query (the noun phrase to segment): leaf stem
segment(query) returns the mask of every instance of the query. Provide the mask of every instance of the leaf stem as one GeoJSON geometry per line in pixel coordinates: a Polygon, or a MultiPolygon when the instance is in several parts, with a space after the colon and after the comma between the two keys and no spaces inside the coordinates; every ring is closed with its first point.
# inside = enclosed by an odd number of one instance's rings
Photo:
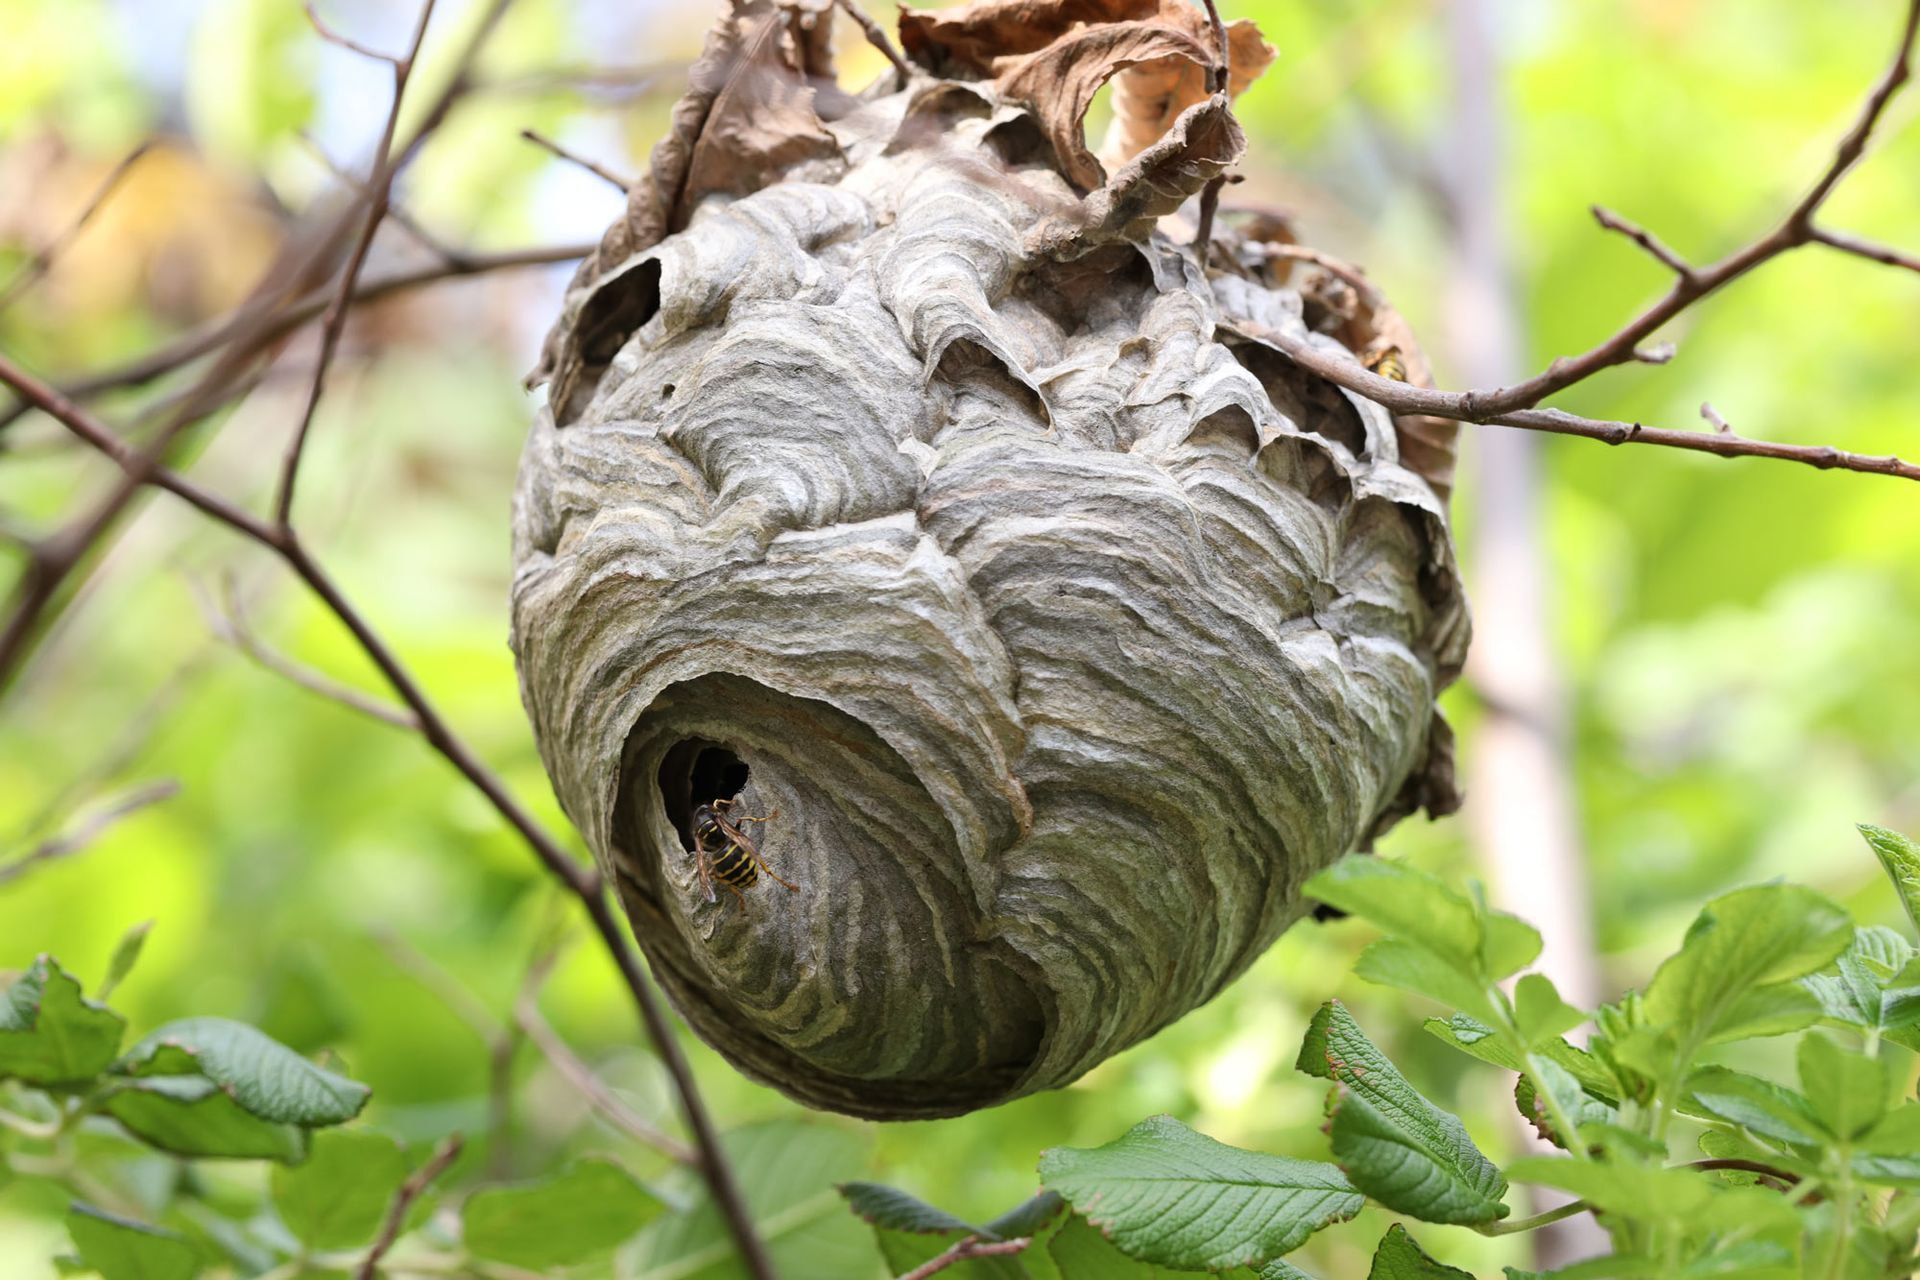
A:
{"type": "Polygon", "coordinates": [[[59,1136],[65,1126],[62,1122],[38,1123],[5,1108],[0,1108],[0,1128],[6,1128],[29,1139],[37,1141],[51,1141],[59,1136]]]}
{"type": "Polygon", "coordinates": [[[1586,1212],[1590,1207],[1585,1200],[1577,1200],[1526,1218],[1474,1225],[1473,1230],[1485,1236],[1494,1237],[1526,1232],[1586,1212]]]}

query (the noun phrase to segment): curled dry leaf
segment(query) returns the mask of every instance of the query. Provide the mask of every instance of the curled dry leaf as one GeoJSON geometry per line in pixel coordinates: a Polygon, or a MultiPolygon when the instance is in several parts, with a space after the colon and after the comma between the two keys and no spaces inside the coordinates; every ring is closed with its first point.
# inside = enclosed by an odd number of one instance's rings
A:
{"type": "Polygon", "coordinates": [[[813,1105],[884,1119],[953,1114],[1066,1083],[1219,992],[1302,913],[1304,880],[1420,804],[1441,813],[1454,804],[1449,739],[1433,699],[1459,673],[1468,629],[1443,503],[1406,464],[1390,416],[1284,356],[1276,334],[1350,357],[1389,313],[1309,304],[1337,333],[1314,332],[1266,248],[1220,226],[1209,266],[1155,224],[1243,152],[1225,95],[1190,102],[1110,180],[1060,136],[1100,78],[1155,48],[1205,54],[1189,28],[1134,0],[1001,4],[902,19],[921,71],[848,98],[818,81],[828,56],[806,9],[737,3],[711,43],[643,192],[578,281],[550,344],[556,387],[529,437],[516,498],[513,642],[526,705],[554,788],[618,893],[658,979],[693,1028],[743,1070],[813,1105]],[[730,799],[770,873],[707,898],[697,806],[730,799]]]}
{"type": "MultiPolygon", "coordinates": [[[[1113,77],[1112,116],[1098,156],[1107,169],[1117,170],[1164,135],[1183,111],[1208,97],[1205,68],[1184,57],[1170,56],[1130,65],[1113,77]]],[[[1236,98],[1273,64],[1276,53],[1251,20],[1242,19],[1227,25],[1229,60],[1228,97],[1236,98]]],[[[1185,24],[1196,39],[1210,46],[1211,35],[1199,10],[1191,4],[1169,5],[1168,18],[1185,24]]]]}
{"type": "Polygon", "coordinates": [[[1165,135],[1133,159],[1111,181],[1085,198],[1072,213],[1048,219],[1028,235],[1030,253],[1069,258],[1116,239],[1140,240],[1151,231],[1153,222],[1171,213],[1239,159],[1245,148],[1245,135],[1229,110],[1225,95],[1216,95],[1189,108],[1165,135]]]}
{"type": "MultiPolygon", "coordinates": [[[[1211,32],[1203,12],[1186,0],[986,0],[956,10],[931,13],[904,12],[900,24],[907,53],[938,74],[991,78],[1002,96],[1034,110],[1068,177],[1082,191],[1099,187],[1109,168],[1119,168],[1165,134],[1182,112],[1207,98],[1206,70],[1214,61],[1211,32]],[[1083,122],[1092,98],[1101,86],[1114,77],[1117,134],[1110,132],[1104,167],[1085,146],[1083,122]]],[[[1230,96],[1235,96],[1272,62],[1274,54],[1250,21],[1235,22],[1229,36],[1232,65],[1230,96]]]]}

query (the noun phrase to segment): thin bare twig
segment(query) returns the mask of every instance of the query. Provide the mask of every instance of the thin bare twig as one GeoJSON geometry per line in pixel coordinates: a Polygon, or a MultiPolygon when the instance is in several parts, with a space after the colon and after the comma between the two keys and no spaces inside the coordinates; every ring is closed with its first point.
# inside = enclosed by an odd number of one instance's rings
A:
{"type": "Polygon", "coordinates": [[[70,831],[47,839],[25,854],[0,865],[0,885],[5,885],[50,862],[73,855],[85,849],[107,830],[126,817],[170,798],[179,793],[180,785],[176,780],[165,779],[137,787],[84,819],[70,831]]]}
{"type": "MultiPolygon", "coordinates": [[[[341,40],[349,47],[390,65],[393,73],[392,102],[377,146],[372,175],[366,186],[366,214],[322,323],[321,346],[302,416],[285,450],[274,506],[276,524],[289,529],[298,473],[312,423],[325,387],[326,376],[343,334],[353,293],[377,232],[387,213],[395,171],[394,145],[407,84],[429,28],[436,0],[423,0],[407,53],[397,59],[366,51],[363,47],[341,40]]],[[[331,37],[309,2],[306,12],[322,35],[331,37]]]]}
{"type": "Polygon", "coordinates": [[[290,300],[315,289],[334,269],[349,226],[346,218],[335,218],[288,247],[231,320],[231,335],[192,390],[138,451],[124,445],[121,474],[101,501],[40,544],[13,591],[13,607],[0,631],[0,696],[6,692],[42,630],[41,622],[74,570],[104,542],[177,441],[277,339],[268,320],[290,300]]]}
{"type": "Polygon", "coordinates": [[[897,1280],[925,1280],[959,1263],[976,1258],[1013,1255],[1024,1251],[1031,1243],[1030,1237],[1001,1241],[988,1241],[976,1236],[967,1236],[942,1253],[901,1276],[897,1280]]]}
{"type": "Polygon", "coordinates": [[[420,724],[414,715],[324,675],[289,658],[262,642],[249,624],[237,590],[231,579],[224,581],[219,600],[201,582],[190,578],[188,582],[210,631],[223,642],[235,648],[258,665],[300,687],[362,715],[403,730],[417,731],[420,724]]]}
{"type": "Polygon", "coordinates": [[[461,1153],[463,1141],[459,1134],[453,1134],[443,1142],[429,1161],[406,1180],[393,1197],[378,1236],[356,1271],[356,1280],[375,1280],[380,1262],[398,1239],[413,1205],[436,1179],[448,1169],[461,1153]]]}
{"type": "MultiPolygon", "coordinates": [[[[700,1153],[700,1169],[751,1277],[768,1280],[775,1275],[687,1062],[659,1001],[608,900],[599,870],[580,865],[560,847],[446,723],[405,666],[305,548],[292,528],[266,522],[174,472],[151,467],[142,481],[174,493],[220,523],[273,551],[346,627],[395,692],[420,721],[420,735],[468,780],[525,842],[543,866],[581,902],[629,990],[650,1039],[672,1079],[685,1121],[700,1153]]],[[[139,462],[111,431],[62,395],[0,356],[0,381],[127,467],[139,462]]]]}
{"type": "Polygon", "coordinates": [[[687,66],[679,61],[628,67],[587,65],[554,67],[479,81],[473,84],[472,91],[502,94],[544,93],[559,89],[577,89],[584,93],[599,92],[611,99],[640,96],[652,91],[667,77],[683,75],[687,66]]]}
{"type": "Polygon", "coordinates": [[[1771,233],[1716,263],[1678,274],[1668,292],[1604,341],[1579,356],[1557,358],[1544,371],[1523,382],[1492,390],[1467,393],[1468,420],[1485,421],[1538,404],[1541,400],[1607,368],[1633,361],[1638,344],[1693,304],[1776,257],[1809,243],[1824,243],[1854,252],[1848,244],[1834,245],[1834,239],[1849,240],[1821,232],[1813,220],[1838,184],[1860,159],[1889,102],[1910,78],[1912,50],[1920,30],[1920,0],[1910,0],[1893,57],[1872,87],[1853,124],[1840,141],[1826,169],[1771,233]]]}
{"type": "MultiPolygon", "coordinates": [[[[86,401],[108,391],[145,385],[233,342],[256,319],[243,311],[220,318],[129,362],[75,378],[60,390],[74,401],[86,401]]],[[[589,242],[488,253],[458,252],[458,259],[394,271],[364,279],[353,294],[353,306],[366,305],[396,294],[447,280],[576,261],[595,249],[589,242]]],[[[260,329],[265,342],[277,341],[324,312],[330,295],[316,289],[272,315],[260,329]]],[[[36,406],[23,400],[0,413],[0,430],[36,406]]]]}
{"type": "Polygon", "coordinates": [[[551,968],[551,956],[532,973],[515,1003],[514,1019],[517,1026],[552,1065],[613,1127],[641,1144],[653,1148],[682,1164],[698,1164],[698,1153],[659,1130],[625,1104],[573,1050],[545,1019],[538,1006],[539,987],[551,968]]]}
{"type": "Polygon", "coordinates": [[[310,23],[322,39],[366,58],[383,63],[398,69],[404,59],[374,49],[351,39],[331,28],[319,15],[313,0],[306,0],[304,8],[310,23]]]}
{"type": "Polygon", "coordinates": [[[1718,433],[1731,433],[1732,428],[1720,413],[1708,402],[1703,402],[1700,407],[1700,413],[1703,419],[1710,423],[1718,433]]]}
{"type": "MultiPolygon", "coordinates": [[[[1207,68],[1206,87],[1210,95],[1227,93],[1230,82],[1230,45],[1216,0],[1204,0],[1214,47],[1214,62],[1207,68]]],[[[1223,172],[1207,182],[1200,195],[1197,226],[1194,241],[1195,252],[1203,273],[1209,265],[1211,236],[1221,192],[1228,178],[1223,172]]]]}
{"type": "Polygon", "coordinates": [[[133,167],[152,149],[154,142],[150,139],[141,143],[114,165],[77,216],[64,230],[32,254],[28,262],[0,293],[0,311],[6,310],[21,295],[49,272],[62,252],[76,239],[107,201],[133,167]]]}
{"type": "Polygon", "coordinates": [[[880,52],[893,66],[896,76],[896,89],[903,89],[911,82],[912,74],[910,66],[885,32],[854,0],[834,0],[838,7],[859,26],[868,43],[880,52]]]}
{"type": "MultiPolygon", "coordinates": [[[[449,262],[461,259],[461,251],[447,243],[424,226],[407,209],[389,197],[385,217],[403,230],[423,247],[449,262]]],[[[356,175],[333,159],[310,133],[303,131],[297,136],[310,153],[335,179],[352,188],[363,201],[370,201],[375,197],[369,181],[356,175]]]]}
{"type": "Polygon", "coordinates": [[[1881,244],[1848,234],[1815,228],[1812,233],[1812,239],[1816,243],[1882,264],[1920,273],[1920,256],[1903,252],[1881,244]]]}
{"type": "Polygon", "coordinates": [[[1684,279],[1693,277],[1694,268],[1655,235],[1601,205],[1596,204],[1590,207],[1592,215],[1602,228],[1624,235],[1676,275],[1684,279]]]}
{"type": "Polygon", "coordinates": [[[1528,409],[1492,413],[1476,394],[1421,388],[1375,375],[1344,354],[1333,354],[1304,338],[1254,325],[1244,325],[1245,331],[1319,376],[1378,403],[1395,414],[1423,414],[1446,419],[1584,437],[1616,445],[1634,443],[1670,447],[1729,457],[1764,457],[1801,463],[1820,469],[1838,469],[1920,481],[1920,466],[1893,456],[1863,455],[1823,445],[1798,445],[1745,438],[1732,433],[1680,431],[1623,422],[1589,419],[1554,409],[1528,409]]]}
{"type": "Polygon", "coordinates": [[[524,128],[519,135],[524,139],[544,149],[556,157],[579,167],[617,188],[624,194],[632,188],[633,180],[615,173],[596,162],[581,156],[535,130],[531,128],[524,128]]]}

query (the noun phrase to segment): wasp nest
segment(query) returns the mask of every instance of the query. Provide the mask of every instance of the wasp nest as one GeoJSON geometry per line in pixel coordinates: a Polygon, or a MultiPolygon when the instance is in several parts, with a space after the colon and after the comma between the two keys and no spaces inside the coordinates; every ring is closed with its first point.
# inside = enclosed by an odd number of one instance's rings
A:
{"type": "MultiPolygon", "coordinates": [[[[951,1115],[1066,1083],[1218,993],[1302,913],[1301,882],[1414,807],[1452,803],[1447,737],[1433,698],[1458,670],[1467,631],[1443,505],[1451,442],[1302,372],[1267,339],[1300,334],[1339,354],[1392,342],[1417,380],[1423,369],[1398,321],[1355,272],[1226,217],[1202,267],[1185,207],[1245,149],[1225,93],[1206,92],[1214,47],[1204,18],[1183,0],[1000,0],[900,19],[908,65],[856,96],[834,86],[826,8],[737,0],[715,30],[626,213],[579,272],[542,361],[549,401],[531,435],[517,495],[513,633],[526,702],[557,793],[616,885],[657,976],[694,1029],[744,1071],[811,1105],[882,1119],[951,1115]],[[704,883],[694,811],[734,798],[768,867],[798,885],[704,883]],[[1086,104],[1112,78],[1115,124],[1098,160],[1081,140],[1086,104]]],[[[1250,24],[1235,24],[1227,90],[1238,90],[1273,58],[1250,24]]]]}

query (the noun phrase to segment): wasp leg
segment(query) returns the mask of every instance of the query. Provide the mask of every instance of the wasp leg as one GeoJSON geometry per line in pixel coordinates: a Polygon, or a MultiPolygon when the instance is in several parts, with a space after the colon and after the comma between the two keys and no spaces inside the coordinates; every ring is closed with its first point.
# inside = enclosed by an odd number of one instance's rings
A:
{"type": "Polygon", "coordinates": [[[779,816],[779,811],[777,807],[767,815],[763,817],[745,815],[729,815],[728,820],[736,825],[747,823],[768,823],[779,816]]]}
{"type": "Polygon", "coordinates": [[[792,882],[786,880],[773,870],[764,857],[757,849],[750,845],[745,847],[747,851],[761,870],[773,879],[792,891],[797,891],[799,886],[792,882]]]}
{"type": "Polygon", "coordinates": [[[747,905],[744,896],[738,887],[729,882],[723,881],[722,883],[732,892],[740,909],[743,913],[747,911],[747,905]]]}

